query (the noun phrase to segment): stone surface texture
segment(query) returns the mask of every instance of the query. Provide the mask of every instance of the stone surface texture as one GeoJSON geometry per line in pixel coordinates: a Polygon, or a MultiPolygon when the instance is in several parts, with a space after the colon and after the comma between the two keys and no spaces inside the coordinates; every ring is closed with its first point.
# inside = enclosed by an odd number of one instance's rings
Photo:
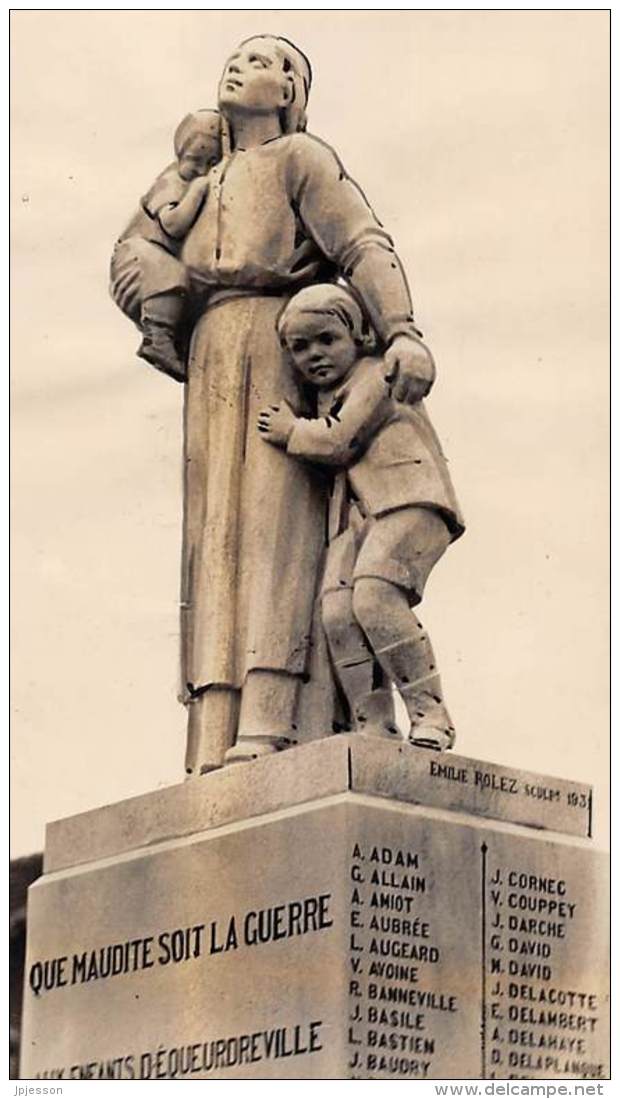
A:
{"type": "Polygon", "coordinates": [[[446,757],[336,737],[286,754],[50,825],[46,874],[30,889],[22,1076],[99,1079],[432,1079],[455,1078],[595,1079],[607,1076],[606,860],[587,840],[589,789],[452,756],[450,775],[431,774],[432,766],[447,766],[446,757]],[[279,781],[294,764],[298,781],[286,806],[279,781]],[[525,786],[559,795],[526,793],[525,786]]]}
{"type": "Polygon", "coordinates": [[[156,791],[48,824],[44,865],[47,873],[92,860],[106,857],[335,794],[352,791],[465,812],[524,825],[588,837],[591,832],[592,791],[589,786],[454,755],[444,755],[354,735],[338,735],[244,765],[225,768],[196,781],[156,791]]]}

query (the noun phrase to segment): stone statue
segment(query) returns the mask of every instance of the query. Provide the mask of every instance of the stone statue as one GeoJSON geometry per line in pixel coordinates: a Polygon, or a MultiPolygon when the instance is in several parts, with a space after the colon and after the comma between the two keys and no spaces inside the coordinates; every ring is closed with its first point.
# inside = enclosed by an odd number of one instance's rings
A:
{"type": "Polygon", "coordinates": [[[280,315],[277,329],[301,378],[317,389],[317,417],[299,418],[285,402],[261,411],[258,428],[266,441],[303,460],[337,469],[330,503],[328,556],[322,584],[322,618],[335,671],[347,700],[355,729],[365,735],[392,736],[400,734],[394,719],[391,690],[377,687],[378,674],[399,691],[410,721],[409,740],[415,745],[441,750],[454,746],[454,729],[442,696],[440,681],[430,640],[410,608],[420,602],[428,574],[448,546],[464,529],[444,457],[421,400],[412,406],[393,400],[391,380],[358,303],[347,289],[334,283],[307,287],[293,296],[280,315]]]}
{"type": "Polygon", "coordinates": [[[143,339],[137,354],[158,369],[182,383],[186,377],[185,368],[176,346],[188,288],[188,272],[178,258],[184,237],[194,221],[207,193],[208,177],[205,172],[221,158],[220,119],[218,112],[202,110],[184,117],[175,134],[174,145],[177,161],[164,170],[141,201],[140,207],[115,246],[111,268],[111,291],[117,304],[142,329],[143,339]]]}
{"type": "MultiPolygon", "coordinates": [[[[418,600],[428,570],[462,526],[433,432],[419,403],[433,385],[435,364],[415,324],[406,278],[391,240],[331,148],[305,131],[312,68],[303,53],[286,39],[261,35],[241,43],[225,65],[218,90],[222,157],[205,177],[209,150],[201,145],[188,190],[177,199],[143,205],[143,213],[177,241],[186,234],[180,254],[159,239],[139,233],[173,267],[158,288],[155,273],[129,276],[117,253],[130,251],[126,234],[115,252],[114,297],[141,327],[147,344],[154,344],[153,326],[166,329],[165,345],[139,353],[177,378],[185,375],[176,328],[181,314],[192,327],[185,393],[185,453],[182,606],[182,685],[189,713],[186,771],[192,775],[280,750],[305,738],[313,721],[323,736],[333,728],[333,677],[320,624],[319,595],[349,562],[347,597],[325,600],[327,629],[342,688],[362,729],[362,712],[387,694],[367,691],[369,658],[407,696],[405,678],[431,666],[431,650],[410,642],[415,620],[407,605],[418,600]],[[406,462],[418,462],[418,447],[432,458],[434,495],[425,500],[422,477],[392,504],[397,476],[378,489],[382,507],[402,507],[402,524],[382,514],[376,523],[390,543],[404,544],[402,594],[383,557],[376,586],[390,587],[394,615],[389,628],[367,634],[363,652],[365,668],[354,688],[336,652],[339,631],[359,643],[360,604],[367,584],[357,584],[364,553],[356,554],[355,525],[367,522],[355,506],[330,545],[329,574],[320,589],[326,548],[326,514],[330,483],[324,454],[305,462],[275,443],[279,422],[260,415],[275,403],[296,418],[295,433],[314,430],[318,381],[295,371],[277,328],[278,319],[295,293],[338,279],[350,286],[375,334],[382,361],[372,367],[389,380],[384,426],[377,431],[376,448],[385,440],[391,454],[403,443],[406,462]],[[188,213],[172,231],[175,203],[187,202],[194,186],[188,213]],[[156,309],[175,292],[177,312],[156,309]],[[407,609],[407,628],[397,626],[407,609]],[[357,589],[354,608],[345,603],[357,589]]],[[[440,701],[431,721],[433,747],[449,746],[453,729],[440,701]]],[[[362,465],[366,479],[372,479],[372,463],[360,461],[335,477],[343,489],[343,508],[362,465]]],[[[429,679],[424,714],[440,687],[429,679]]]]}

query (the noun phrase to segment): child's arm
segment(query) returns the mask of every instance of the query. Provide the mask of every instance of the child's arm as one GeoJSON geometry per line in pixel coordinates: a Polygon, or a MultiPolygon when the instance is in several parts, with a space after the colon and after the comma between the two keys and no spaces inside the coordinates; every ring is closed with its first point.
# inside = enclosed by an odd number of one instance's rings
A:
{"type": "Polygon", "coordinates": [[[209,185],[208,176],[198,176],[189,183],[186,193],[179,202],[163,206],[158,212],[157,216],[163,229],[170,237],[181,238],[185,236],[193,224],[201,207],[208,190],[209,185]]]}
{"type": "Polygon", "coordinates": [[[341,402],[336,401],[326,416],[315,419],[296,418],[288,406],[275,406],[261,413],[258,427],[266,441],[284,447],[290,455],[327,465],[347,466],[358,459],[360,453],[391,410],[390,389],[383,376],[383,364],[377,361],[355,384],[341,402]]]}

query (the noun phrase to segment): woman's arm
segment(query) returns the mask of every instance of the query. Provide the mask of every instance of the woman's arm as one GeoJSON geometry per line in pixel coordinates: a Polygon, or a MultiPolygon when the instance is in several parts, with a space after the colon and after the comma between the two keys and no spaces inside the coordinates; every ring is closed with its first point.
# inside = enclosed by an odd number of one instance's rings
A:
{"type": "Polygon", "coordinates": [[[345,278],[361,296],[371,321],[387,348],[385,356],[387,375],[394,386],[393,393],[396,398],[413,403],[430,391],[435,374],[432,356],[422,341],[414,320],[412,303],[406,278],[390,237],[381,226],[357,184],[348,176],[332,149],[317,139],[299,134],[291,151],[289,167],[289,187],[302,221],[324,254],[336,264],[345,278]]]}

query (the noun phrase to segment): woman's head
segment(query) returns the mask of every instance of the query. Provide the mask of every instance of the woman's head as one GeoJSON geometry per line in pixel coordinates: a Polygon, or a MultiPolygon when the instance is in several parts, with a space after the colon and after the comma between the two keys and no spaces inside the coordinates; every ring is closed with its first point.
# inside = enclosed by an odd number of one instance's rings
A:
{"type": "Polygon", "coordinates": [[[312,77],[310,63],[303,53],[285,38],[263,35],[243,41],[227,61],[219,86],[218,96],[220,108],[229,116],[237,112],[278,114],[282,133],[291,133],[304,130],[306,126],[306,109],[312,77]]]}
{"type": "Polygon", "coordinates": [[[374,340],[360,305],[347,289],[337,284],[319,284],[302,289],[288,302],[277,321],[278,333],[295,366],[306,380],[319,387],[332,387],[345,376],[359,357],[374,347],[374,340]]]}

